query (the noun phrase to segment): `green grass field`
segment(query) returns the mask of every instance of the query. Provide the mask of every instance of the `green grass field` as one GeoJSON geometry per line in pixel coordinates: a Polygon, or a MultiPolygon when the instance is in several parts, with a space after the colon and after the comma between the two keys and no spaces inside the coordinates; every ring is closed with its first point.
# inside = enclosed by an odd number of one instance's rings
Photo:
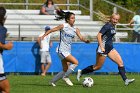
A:
{"type": "MultiPolygon", "coordinates": [[[[72,75],[71,75],[70,79],[73,81],[74,85],[75,86],[71,87],[65,84],[65,82],[61,80],[58,82],[56,87],[49,86],[48,82],[52,79],[53,76],[49,75],[44,77],[35,75],[9,75],[7,76],[10,82],[11,88],[11,93],[140,93],[140,88],[139,90],[140,82],[140,75],[136,74],[136,75],[131,74],[127,75],[129,78],[134,78],[136,79],[134,83],[129,85],[130,86],[124,86],[124,82],[122,80],[119,75],[90,75],[94,80],[94,86],[91,88],[86,88],[81,85],[82,81],[78,82],[76,79],[76,75],[74,74],[72,75]]],[[[84,75],[81,79],[88,76],[87,74],[85,77],[84,75]]]]}

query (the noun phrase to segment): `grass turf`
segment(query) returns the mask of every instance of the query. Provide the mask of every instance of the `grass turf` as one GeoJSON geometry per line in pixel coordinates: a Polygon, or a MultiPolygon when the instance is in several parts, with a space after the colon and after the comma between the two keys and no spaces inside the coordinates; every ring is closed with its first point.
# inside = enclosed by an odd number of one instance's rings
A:
{"type": "MultiPolygon", "coordinates": [[[[82,86],[82,80],[79,82],[76,79],[76,75],[71,75],[70,78],[74,85],[75,86],[71,87],[65,84],[65,82],[61,80],[56,83],[57,86],[55,87],[50,86],[48,82],[52,79],[53,76],[49,75],[45,76],[45,77],[34,75],[9,75],[7,76],[10,82],[11,89],[11,93],[140,93],[140,88],[139,90],[140,82],[140,77],[137,73],[137,75],[132,75],[132,74],[130,75],[126,75],[130,78],[134,78],[137,80],[134,83],[129,85],[130,86],[125,86],[124,83],[119,75],[90,75],[91,78],[92,77],[94,80],[94,86],[91,88],[86,88],[82,86]]],[[[81,78],[82,79],[85,77],[89,76],[89,75],[86,75],[81,78]]]]}

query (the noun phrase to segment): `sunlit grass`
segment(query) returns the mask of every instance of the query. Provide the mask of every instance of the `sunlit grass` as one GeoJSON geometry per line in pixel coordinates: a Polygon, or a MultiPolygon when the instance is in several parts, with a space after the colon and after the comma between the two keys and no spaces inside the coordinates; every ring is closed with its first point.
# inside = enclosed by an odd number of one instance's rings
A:
{"type": "MultiPolygon", "coordinates": [[[[74,85],[75,86],[71,87],[65,84],[65,82],[61,80],[56,83],[57,86],[55,87],[53,87],[49,85],[49,81],[51,80],[53,76],[49,75],[45,76],[45,77],[34,75],[19,75],[13,76],[15,75],[9,75],[8,78],[10,82],[11,86],[11,93],[140,93],[139,87],[140,85],[140,76],[138,75],[128,75],[129,78],[134,78],[137,80],[134,83],[129,85],[130,86],[125,86],[124,83],[119,75],[90,75],[94,80],[94,86],[91,88],[84,88],[82,85],[82,80],[79,83],[76,79],[76,75],[71,75],[70,78],[74,85]]],[[[82,79],[83,79],[85,77],[87,76],[83,76],[82,79]]]]}

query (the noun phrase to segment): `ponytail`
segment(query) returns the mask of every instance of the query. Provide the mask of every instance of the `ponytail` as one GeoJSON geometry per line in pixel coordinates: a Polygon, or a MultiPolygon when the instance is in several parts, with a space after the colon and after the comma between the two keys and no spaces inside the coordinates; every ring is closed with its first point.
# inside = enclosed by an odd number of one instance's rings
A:
{"type": "Polygon", "coordinates": [[[56,11],[57,15],[56,17],[55,15],[56,19],[54,20],[61,20],[65,19],[66,22],[68,22],[68,20],[69,20],[71,15],[76,15],[74,13],[70,12],[65,12],[61,9],[56,11]]]}

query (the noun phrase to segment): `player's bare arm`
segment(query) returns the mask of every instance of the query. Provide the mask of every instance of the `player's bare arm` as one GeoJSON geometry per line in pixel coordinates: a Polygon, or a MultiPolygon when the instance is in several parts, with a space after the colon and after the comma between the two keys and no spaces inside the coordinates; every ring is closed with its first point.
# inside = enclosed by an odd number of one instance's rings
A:
{"type": "Polygon", "coordinates": [[[0,41],[0,48],[4,49],[5,50],[9,50],[13,48],[13,43],[11,42],[6,43],[8,44],[2,44],[0,41]]]}
{"type": "Polygon", "coordinates": [[[49,45],[51,48],[53,44],[51,40],[50,40],[49,45]]]}
{"type": "Polygon", "coordinates": [[[98,33],[97,36],[98,43],[103,53],[104,51],[105,53],[105,50],[102,44],[102,33],[98,33]]]}
{"type": "Polygon", "coordinates": [[[42,39],[49,34],[56,31],[60,31],[60,28],[61,30],[64,26],[62,25],[64,24],[60,25],[52,29],[47,31],[42,37],[42,39]]]}
{"type": "Polygon", "coordinates": [[[77,28],[76,27],[76,32],[77,36],[81,39],[80,40],[86,43],[90,43],[90,41],[85,39],[81,34],[79,29],[77,28]]]}
{"type": "Polygon", "coordinates": [[[39,43],[40,48],[42,48],[41,45],[41,37],[38,37],[37,39],[38,45],[39,43]]]}

